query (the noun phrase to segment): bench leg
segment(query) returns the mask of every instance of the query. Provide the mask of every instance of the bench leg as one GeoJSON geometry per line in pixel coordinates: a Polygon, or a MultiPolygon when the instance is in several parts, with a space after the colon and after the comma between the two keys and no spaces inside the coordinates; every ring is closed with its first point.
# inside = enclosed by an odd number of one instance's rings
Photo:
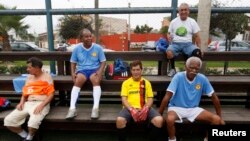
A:
{"type": "Polygon", "coordinates": [[[68,105],[67,101],[68,103],[68,91],[59,91],[59,103],[58,101],[57,105],[62,106],[67,106],[68,105]]]}

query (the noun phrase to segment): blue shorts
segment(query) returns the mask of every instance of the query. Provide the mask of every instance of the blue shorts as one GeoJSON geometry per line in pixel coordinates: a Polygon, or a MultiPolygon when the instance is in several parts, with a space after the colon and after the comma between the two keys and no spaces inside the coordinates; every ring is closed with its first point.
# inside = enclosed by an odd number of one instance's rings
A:
{"type": "Polygon", "coordinates": [[[94,70],[81,70],[77,71],[76,75],[77,74],[80,73],[86,76],[87,80],[89,80],[90,76],[94,73],[96,73],[97,69],[92,69],[94,70]]]}
{"type": "Polygon", "coordinates": [[[191,42],[185,42],[177,43],[179,42],[174,42],[167,48],[167,52],[169,50],[173,51],[175,57],[179,55],[181,53],[185,55],[187,55],[187,57],[191,57],[192,56],[192,52],[196,49],[199,49],[191,42]]]}

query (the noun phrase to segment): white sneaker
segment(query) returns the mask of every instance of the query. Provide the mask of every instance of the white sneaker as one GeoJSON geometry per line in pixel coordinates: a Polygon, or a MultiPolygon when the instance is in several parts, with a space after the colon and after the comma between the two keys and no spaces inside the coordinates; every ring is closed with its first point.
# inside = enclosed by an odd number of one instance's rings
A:
{"type": "Polygon", "coordinates": [[[92,108],[91,118],[95,119],[99,118],[99,109],[97,108],[93,109],[92,108]]]}
{"type": "Polygon", "coordinates": [[[68,120],[74,119],[77,115],[76,109],[69,109],[69,110],[66,117],[64,118],[68,120]]]}
{"type": "Polygon", "coordinates": [[[174,69],[170,69],[167,75],[170,77],[172,77],[176,74],[176,70],[174,69]]]}

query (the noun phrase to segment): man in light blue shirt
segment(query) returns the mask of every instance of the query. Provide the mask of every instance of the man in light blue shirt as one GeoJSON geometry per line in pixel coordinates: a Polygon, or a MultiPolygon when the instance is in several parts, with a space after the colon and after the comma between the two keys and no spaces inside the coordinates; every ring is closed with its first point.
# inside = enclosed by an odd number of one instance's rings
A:
{"type": "Polygon", "coordinates": [[[163,99],[159,109],[159,113],[163,114],[165,107],[169,108],[166,117],[168,133],[169,137],[169,141],[176,141],[175,132],[175,122],[182,122],[182,119],[185,118],[191,122],[196,120],[200,121],[207,122],[214,125],[223,125],[224,123],[221,117],[221,108],[219,99],[216,95],[212,86],[206,76],[202,74],[198,73],[202,65],[201,59],[197,57],[190,57],[186,62],[185,67],[186,71],[177,73],[173,78],[166,91],[166,95],[163,99]],[[211,97],[213,103],[215,108],[216,114],[215,114],[200,107],[199,106],[202,94],[211,97]]]}
{"type": "Polygon", "coordinates": [[[106,63],[106,59],[105,55],[101,46],[92,42],[92,33],[87,29],[83,29],[80,33],[80,37],[81,43],[77,44],[72,53],[70,61],[71,63],[71,74],[74,84],[74,85],[71,92],[71,97],[70,106],[66,119],[72,119],[77,116],[76,105],[77,99],[82,86],[86,83],[89,79],[93,86],[93,98],[94,102],[91,115],[91,118],[98,118],[99,116],[99,105],[101,94],[101,89],[100,84],[102,77],[103,71],[106,63]]]}

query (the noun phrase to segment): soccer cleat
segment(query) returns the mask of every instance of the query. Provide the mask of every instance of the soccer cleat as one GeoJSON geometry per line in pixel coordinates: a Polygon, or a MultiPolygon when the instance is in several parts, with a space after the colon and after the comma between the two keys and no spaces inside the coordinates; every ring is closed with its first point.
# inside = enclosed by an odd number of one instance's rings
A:
{"type": "Polygon", "coordinates": [[[77,115],[76,109],[69,109],[69,110],[65,119],[69,120],[74,119],[77,115]]]}
{"type": "Polygon", "coordinates": [[[93,110],[92,108],[91,118],[95,119],[99,118],[99,109],[98,108],[94,108],[93,110]]]}

